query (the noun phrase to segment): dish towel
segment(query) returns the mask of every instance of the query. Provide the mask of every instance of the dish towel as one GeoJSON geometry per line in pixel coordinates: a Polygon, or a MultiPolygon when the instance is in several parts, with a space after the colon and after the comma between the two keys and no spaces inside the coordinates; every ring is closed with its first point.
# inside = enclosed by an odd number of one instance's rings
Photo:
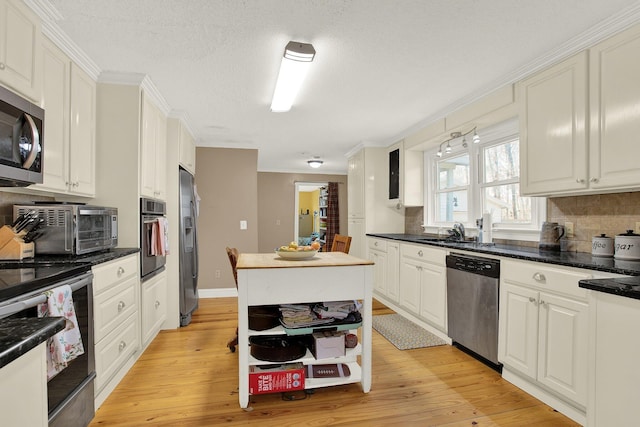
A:
{"type": "Polygon", "coordinates": [[[152,225],[151,240],[149,247],[151,252],[150,255],[155,256],[164,256],[169,254],[168,227],[168,221],[164,218],[157,218],[152,225]]]}
{"type": "Polygon", "coordinates": [[[47,302],[38,305],[38,317],[64,317],[66,320],[66,328],[47,340],[47,375],[48,381],[60,372],[73,360],[84,353],[84,349],[72,299],[72,291],[69,285],[64,285],[45,292],[44,294],[47,298],[47,302]]]}

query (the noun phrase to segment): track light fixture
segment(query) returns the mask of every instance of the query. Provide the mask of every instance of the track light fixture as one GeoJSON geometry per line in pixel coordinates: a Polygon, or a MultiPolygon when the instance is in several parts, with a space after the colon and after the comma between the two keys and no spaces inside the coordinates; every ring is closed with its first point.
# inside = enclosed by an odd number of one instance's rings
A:
{"type": "Polygon", "coordinates": [[[461,144],[463,148],[467,148],[466,136],[473,133],[472,142],[477,145],[480,141],[480,137],[477,133],[476,127],[475,127],[469,131],[465,133],[459,132],[454,132],[450,133],[450,137],[439,145],[439,148],[435,155],[438,157],[442,157],[443,153],[442,147],[446,144],[445,148],[444,153],[451,153],[452,149],[451,142],[457,139],[462,137],[462,141],[461,144]]]}

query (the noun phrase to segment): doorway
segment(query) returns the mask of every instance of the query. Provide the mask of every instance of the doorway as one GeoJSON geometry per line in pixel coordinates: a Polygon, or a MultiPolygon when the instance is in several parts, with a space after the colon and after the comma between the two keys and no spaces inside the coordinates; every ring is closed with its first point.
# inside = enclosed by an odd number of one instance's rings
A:
{"type": "Polygon", "coordinates": [[[328,182],[295,182],[294,236],[293,241],[297,241],[299,245],[308,245],[314,240],[319,240],[323,246],[326,232],[327,196],[328,182]]]}

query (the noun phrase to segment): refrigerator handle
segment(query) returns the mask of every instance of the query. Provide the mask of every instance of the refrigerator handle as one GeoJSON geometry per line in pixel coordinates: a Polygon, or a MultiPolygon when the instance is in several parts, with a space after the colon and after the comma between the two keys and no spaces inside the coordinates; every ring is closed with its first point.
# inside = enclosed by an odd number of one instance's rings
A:
{"type": "Polygon", "coordinates": [[[197,225],[196,223],[197,219],[195,215],[195,210],[194,203],[192,200],[190,203],[191,212],[194,223],[193,224],[194,252],[193,250],[194,256],[192,257],[193,261],[193,279],[197,278],[198,274],[199,261],[198,256],[197,225]]]}

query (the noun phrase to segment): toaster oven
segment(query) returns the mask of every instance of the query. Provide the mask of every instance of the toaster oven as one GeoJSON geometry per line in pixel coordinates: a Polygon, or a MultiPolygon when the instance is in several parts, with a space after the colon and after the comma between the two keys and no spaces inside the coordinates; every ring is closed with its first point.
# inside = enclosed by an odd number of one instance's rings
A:
{"type": "Polygon", "coordinates": [[[35,241],[35,254],[66,255],[79,255],[108,249],[116,247],[118,242],[118,215],[117,208],[94,206],[81,204],[40,203],[31,205],[14,205],[13,210],[14,220],[24,214],[35,211],[42,222],[39,229],[41,233],[35,241]]]}

